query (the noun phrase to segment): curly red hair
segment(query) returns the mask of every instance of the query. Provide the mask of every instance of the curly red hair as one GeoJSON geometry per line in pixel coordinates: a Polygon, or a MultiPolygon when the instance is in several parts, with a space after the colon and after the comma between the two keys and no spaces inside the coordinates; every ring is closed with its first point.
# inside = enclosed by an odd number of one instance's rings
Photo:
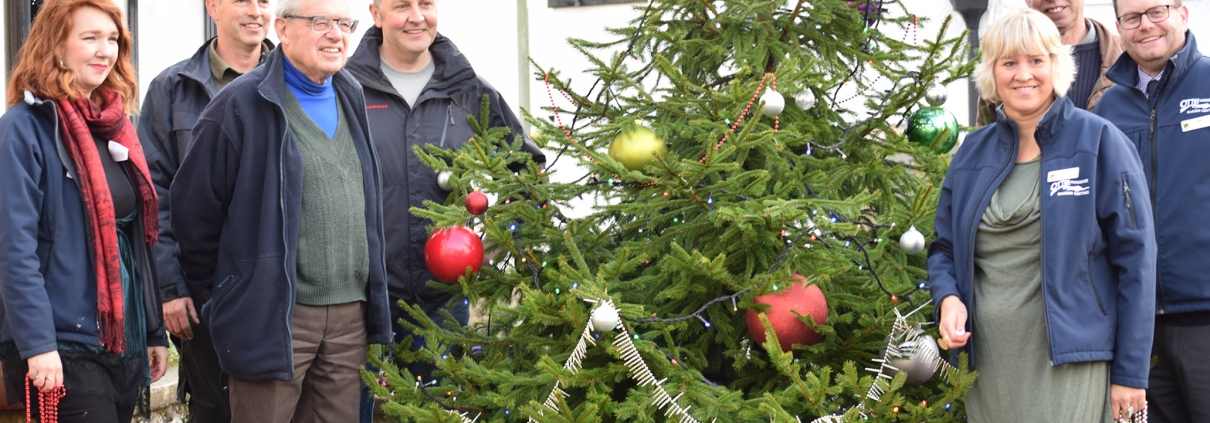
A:
{"type": "Polygon", "coordinates": [[[78,85],[74,71],[59,66],[65,53],[65,43],[71,30],[74,12],[84,7],[91,7],[99,10],[112,18],[119,31],[117,60],[106,80],[92,94],[91,99],[101,104],[103,92],[115,92],[120,94],[125,104],[124,108],[128,114],[137,113],[138,86],[133,65],[131,61],[133,41],[130,32],[126,27],[122,11],[112,0],[48,0],[43,4],[32,25],[29,35],[19,53],[19,58],[10,78],[7,93],[7,106],[11,107],[24,99],[24,92],[28,90],[40,98],[78,100],[84,97],[84,92],[78,85]]]}

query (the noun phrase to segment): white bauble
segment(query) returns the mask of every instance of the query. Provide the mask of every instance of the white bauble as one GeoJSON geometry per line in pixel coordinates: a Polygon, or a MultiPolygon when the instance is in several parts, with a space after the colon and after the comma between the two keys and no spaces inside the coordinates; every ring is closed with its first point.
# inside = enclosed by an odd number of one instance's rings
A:
{"type": "Polygon", "coordinates": [[[452,173],[448,171],[443,171],[437,174],[437,182],[440,188],[444,190],[448,191],[450,190],[449,183],[452,173]]]}
{"type": "Polygon", "coordinates": [[[784,110],[785,104],[785,98],[779,93],[771,89],[767,89],[763,95],[761,96],[759,101],[762,103],[760,110],[761,114],[770,117],[774,117],[780,114],[784,110]]]}
{"type": "Polygon", "coordinates": [[[621,320],[618,310],[611,305],[606,303],[601,303],[591,314],[591,321],[593,326],[596,331],[601,332],[612,331],[620,324],[621,320]]]}
{"type": "Polygon", "coordinates": [[[924,249],[925,243],[924,235],[913,226],[910,229],[902,234],[899,240],[902,249],[909,254],[914,254],[918,253],[924,249]]]}

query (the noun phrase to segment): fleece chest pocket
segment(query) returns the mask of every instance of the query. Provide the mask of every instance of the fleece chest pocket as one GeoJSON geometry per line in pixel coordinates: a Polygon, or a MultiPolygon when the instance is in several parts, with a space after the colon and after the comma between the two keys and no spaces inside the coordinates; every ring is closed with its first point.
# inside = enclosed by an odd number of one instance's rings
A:
{"type": "Polygon", "coordinates": [[[171,126],[171,138],[176,150],[178,161],[184,157],[191,142],[192,138],[192,130],[196,123],[199,117],[199,113],[186,111],[175,111],[172,113],[171,126]]]}
{"type": "Polygon", "coordinates": [[[448,103],[442,112],[442,119],[440,123],[441,127],[435,132],[436,140],[435,144],[444,149],[456,149],[467,143],[474,134],[468,120],[473,116],[471,112],[453,103],[448,103]]]}

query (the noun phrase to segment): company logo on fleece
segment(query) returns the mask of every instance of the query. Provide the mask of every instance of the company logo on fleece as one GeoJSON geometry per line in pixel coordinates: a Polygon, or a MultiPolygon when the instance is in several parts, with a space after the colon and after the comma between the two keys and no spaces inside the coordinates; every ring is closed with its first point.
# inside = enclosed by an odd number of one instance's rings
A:
{"type": "Polygon", "coordinates": [[[1180,113],[1185,114],[1193,114],[1206,113],[1210,112],[1210,98],[1190,98],[1181,100],[1180,105],[1180,113]]]}
{"type": "Polygon", "coordinates": [[[1047,182],[1050,183],[1050,196],[1082,196],[1087,195],[1091,192],[1088,186],[1089,179],[1079,179],[1079,167],[1063,169],[1048,172],[1047,177],[1047,182]]]}

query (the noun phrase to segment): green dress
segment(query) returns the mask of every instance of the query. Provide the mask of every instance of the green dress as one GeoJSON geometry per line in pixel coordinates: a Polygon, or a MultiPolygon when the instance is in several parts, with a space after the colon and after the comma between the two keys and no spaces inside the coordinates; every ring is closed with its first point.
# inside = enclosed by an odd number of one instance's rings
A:
{"type": "Polygon", "coordinates": [[[980,375],[965,397],[968,420],[976,423],[1005,422],[1037,422],[1098,423],[1111,422],[1109,408],[1109,362],[1087,362],[1053,366],[1051,360],[1041,274],[1041,160],[1016,164],[1007,178],[994,194],[980,221],[975,246],[975,268],[971,314],[973,321],[972,334],[973,364],[980,375]]]}

